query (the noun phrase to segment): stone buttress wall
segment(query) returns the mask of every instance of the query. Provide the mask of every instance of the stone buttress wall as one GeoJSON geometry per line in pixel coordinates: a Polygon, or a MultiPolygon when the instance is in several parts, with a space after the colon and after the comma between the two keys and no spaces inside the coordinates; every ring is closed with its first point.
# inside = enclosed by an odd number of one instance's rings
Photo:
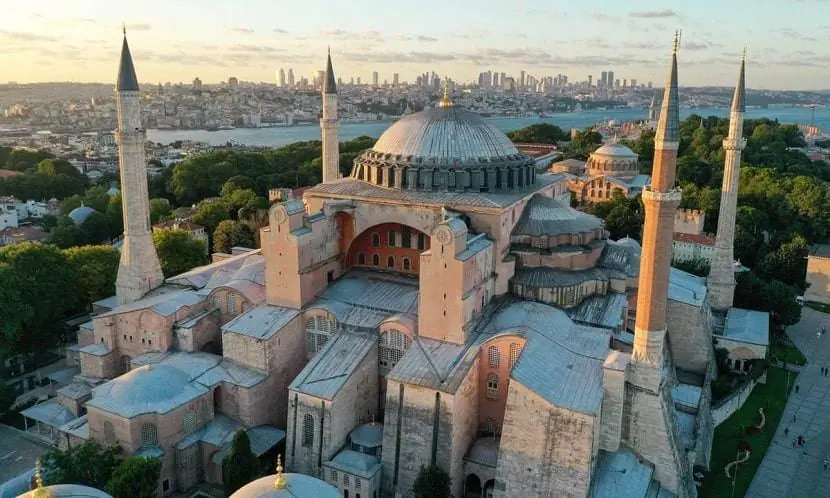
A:
{"type": "Polygon", "coordinates": [[[710,361],[711,341],[711,334],[710,323],[706,318],[706,304],[703,308],[668,299],[667,317],[667,331],[671,345],[674,363],[680,369],[704,375],[710,361]]]}

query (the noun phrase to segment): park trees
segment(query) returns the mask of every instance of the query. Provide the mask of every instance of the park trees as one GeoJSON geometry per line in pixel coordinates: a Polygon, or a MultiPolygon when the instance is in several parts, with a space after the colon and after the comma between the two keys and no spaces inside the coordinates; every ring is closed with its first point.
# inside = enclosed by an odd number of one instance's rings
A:
{"type": "Polygon", "coordinates": [[[78,484],[104,490],[114,472],[119,465],[120,448],[116,446],[105,446],[94,439],[90,439],[81,444],[73,446],[65,450],[56,449],[45,454],[41,459],[46,472],[48,484],[78,484]]]}
{"type": "Polygon", "coordinates": [[[157,458],[146,458],[131,456],[123,460],[114,470],[106,486],[107,491],[115,498],[156,498],[162,464],[161,460],[157,458]]]}
{"type": "Polygon", "coordinates": [[[65,249],[63,253],[68,263],[74,270],[79,277],[78,281],[83,289],[83,298],[85,303],[91,303],[106,298],[115,294],[115,282],[121,253],[114,247],[107,245],[88,245],[65,249]]]}
{"type": "Polygon", "coordinates": [[[230,253],[232,247],[244,247],[253,248],[255,244],[255,238],[253,230],[246,224],[242,222],[230,220],[223,220],[218,226],[214,232],[213,236],[214,252],[226,253],[230,253]]]}
{"type": "Polygon", "coordinates": [[[153,241],[165,278],[185,272],[206,262],[206,250],[203,241],[195,239],[187,232],[162,229],[153,232],[153,241]]]}
{"type": "Polygon", "coordinates": [[[230,453],[223,458],[222,463],[222,467],[223,481],[226,495],[230,496],[236,491],[251,481],[259,474],[258,463],[256,457],[251,449],[249,438],[244,430],[239,430],[233,437],[230,453]]]}
{"type": "Polygon", "coordinates": [[[451,498],[451,480],[448,474],[441,468],[435,465],[429,466],[422,466],[413,485],[413,493],[416,498],[451,498]]]}

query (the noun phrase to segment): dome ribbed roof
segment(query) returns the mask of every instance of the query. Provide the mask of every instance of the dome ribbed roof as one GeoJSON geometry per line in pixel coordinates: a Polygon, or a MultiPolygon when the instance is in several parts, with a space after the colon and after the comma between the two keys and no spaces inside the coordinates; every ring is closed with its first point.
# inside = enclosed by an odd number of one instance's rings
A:
{"type": "Polygon", "coordinates": [[[458,106],[428,109],[402,118],[385,131],[372,149],[377,153],[426,158],[448,158],[462,160],[482,158],[498,158],[519,155],[518,150],[502,131],[487,123],[481,116],[458,106]]]}
{"type": "Polygon", "coordinates": [[[601,155],[617,157],[636,158],[637,156],[631,149],[624,145],[614,143],[609,144],[605,144],[592,153],[594,155],[601,155]]]}
{"type": "Polygon", "coordinates": [[[91,214],[96,212],[95,210],[87,206],[82,206],[79,207],[72,210],[68,215],[76,225],[82,224],[91,214]]]}

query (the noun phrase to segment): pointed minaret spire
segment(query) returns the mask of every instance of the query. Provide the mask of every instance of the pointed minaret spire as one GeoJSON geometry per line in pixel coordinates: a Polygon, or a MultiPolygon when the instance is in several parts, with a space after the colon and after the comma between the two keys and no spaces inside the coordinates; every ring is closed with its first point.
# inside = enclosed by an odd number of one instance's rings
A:
{"type": "Polygon", "coordinates": [[[326,71],[323,89],[323,94],[337,94],[336,82],[333,69],[331,57],[330,48],[328,50],[326,71]]]}
{"type": "Polygon", "coordinates": [[[681,193],[675,186],[675,179],[678,144],[679,115],[677,73],[677,52],[681,35],[677,31],[674,41],[669,72],[656,133],[653,175],[650,188],[644,190],[642,196],[645,212],[637,304],[633,358],[639,374],[634,376],[633,381],[642,388],[656,393],[662,382],[662,368],[666,327],[666,317],[673,231],[675,213],[681,199],[681,193]]]}
{"type": "Polygon", "coordinates": [[[119,69],[116,85],[116,91],[139,91],[139,87],[137,78],[126,36],[126,28],[124,24],[122,27],[123,34],[123,38],[119,69]]]}
{"type": "Polygon", "coordinates": [[[723,141],[725,156],[722,190],[715,249],[712,258],[708,280],[709,301],[712,309],[717,313],[725,313],[733,304],[736,283],[734,273],[734,241],[741,156],[746,141],[743,137],[743,126],[745,106],[745,68],[746,50],[744,50],[731,108],[728,137],[723,141]]]}
{"type": "Polygon", "coordinates": [[[326,73],[323,85],[322,102],[322,118],[320,122],[322,143],[322,182],[327,183],[340,178],[339,161],[339,123],[337,109],[338,98],[330,51],[329,49],[327,56],[326,73]]]}
{"type": "Polygon", "coordinates": [[[124,234],[116,283],[116,297],[119,305],[130,303],[142,298],[146,293],[163,283],[163,273],[152,240],[150,221],[145,148],[146,134],[141,122],[140,95],[134,66],[127,42],[124,35],[116,89],[117,119],[118,128],[116,134],[119,152],[119,166],[124,224],[124,234]]]}

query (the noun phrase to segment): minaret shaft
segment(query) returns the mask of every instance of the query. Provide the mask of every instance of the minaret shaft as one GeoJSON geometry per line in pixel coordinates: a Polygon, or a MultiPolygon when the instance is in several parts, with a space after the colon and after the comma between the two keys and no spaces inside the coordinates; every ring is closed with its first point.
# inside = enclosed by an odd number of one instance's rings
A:
{"type": "Polygon", "coordinates": [[[132,60],[125,39],[122,49],[121,65],[117,85],[117,99],[118,129],[116,134],[119,150],[119,161],[124,229],[124,235],[116,284],[116,294],[119,305],[136,301],[163,282],[162,270],[153,244],[150,224],[146,158],[144,148],[146,137],[141,123],[140,96],[132,60]]]}
{"type": "Polygon", "coordinates": [[[716,242],[707,283],[710,305],[714,311],[724,312],[733,305],[736,283],[734,273],[734,244],[738,191],[740,175],[741,153],[747,142],[743,137],[745,78],[745,64],[742,60],[741,67],[730,114],[729,133],[723,144],[725,155],[724,170],[716,242]]]}
{"type": "Polygon", "coordinates": [[[337,110],[338,97],[330,54],[328,54],[327,64],[322,96],[322,118],[320,122],[322,142],[322,182],[327,183],[340,178],[339,161],[339,122],[337,110]]]}
{"type": "Polygon", "coordinates": [[[676,46],[675,46],[655,138],[655,149],[653,173],[651,187],[643,192],[642,197],[645,213],[637,302],[633,358],[635,366],[643,366],[648,368],[637,368],[633,381],[641,387],[653,392],[658,391],[662,381],[662,369],[666,330],[666,316],[671,258],[671,248],[675,213],[681,199],[681,192],[674,187],[679,139],[678,133],[679,123],[676,46]]]}

